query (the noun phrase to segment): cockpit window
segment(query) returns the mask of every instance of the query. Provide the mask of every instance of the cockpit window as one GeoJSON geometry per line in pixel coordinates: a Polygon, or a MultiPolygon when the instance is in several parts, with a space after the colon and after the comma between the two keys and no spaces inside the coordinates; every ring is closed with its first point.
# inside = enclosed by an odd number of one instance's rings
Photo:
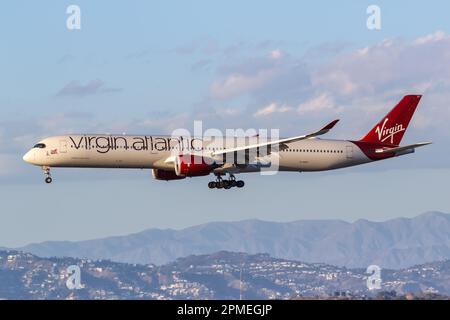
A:
{"type": "Polygon", "coordinates": [[[40,144],[37,144],[33,147],[36,148],[42,148],[40,149],[46,148],[46,145],[42,143],[38,143],[40,144]]]}

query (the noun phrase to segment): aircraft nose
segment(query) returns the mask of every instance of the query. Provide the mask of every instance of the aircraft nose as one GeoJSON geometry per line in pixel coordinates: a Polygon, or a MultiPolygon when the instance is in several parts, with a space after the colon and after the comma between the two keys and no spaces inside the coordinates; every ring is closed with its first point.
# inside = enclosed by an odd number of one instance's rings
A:
{"type": "Polygon", "coordinates": [[[34,155],[32,150],[28,151],[23,157],[23,160],[28,163],[32,163],[34,160],[34,155]]]}

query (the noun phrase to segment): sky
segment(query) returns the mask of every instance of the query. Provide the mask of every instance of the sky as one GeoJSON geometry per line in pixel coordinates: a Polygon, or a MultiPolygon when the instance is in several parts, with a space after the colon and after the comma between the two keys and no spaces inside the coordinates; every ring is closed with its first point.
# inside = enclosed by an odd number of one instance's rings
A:
{"type": "Polygon", "coordinates": [[[402,216],[411,217],[432,209],[450,213],[450,203],[446,190],[450,180],[449,131],[450,99],[450,3],[446,1],[315,1],[307,4],[297,1],[35,1],[3,1],[0,13],[0,182],[0,246],[12,247],[47,240],[81,240],[136,232],[149,228],[180,228],[212,221],[231,221],[255,218],[274,221],[289,221],[303,219],[384,220],[402,216]],[[246,188],[225,191],[207,189],[205,177],[173,182],[154,181],[149,170],[53,169],[53,185],[44,185],[41,169],[22,162],[22,155],[40,139],[51,135],[72,133],[169,134],[177,128],[193,129],[194,120],[202,120],[204,128],[280,129],[282,137],[309,133],[336,117],[342,120],[325,138],[359,139],[405,95],[411,93],[424,95],[403,142],[408,143],[432,140],[434,144],[420,149],[414,154],[378,163],[329,172],[281,174],[273,176],[245,175],[246,188]],[[381,9],[381,30],[367,29],[367,7],[373,3],[381,9]],[[81,29],[69,30],[66,23],[70,15],[65,12],[71,4],[81,9],[81,29]]]}

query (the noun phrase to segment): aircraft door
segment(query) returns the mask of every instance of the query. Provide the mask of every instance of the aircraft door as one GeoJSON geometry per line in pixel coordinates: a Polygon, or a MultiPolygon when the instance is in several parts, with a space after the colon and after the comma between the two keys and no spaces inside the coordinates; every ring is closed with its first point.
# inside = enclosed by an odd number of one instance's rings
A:
{"type": "Polygon", "coordinates": [[[346,158],[349,159],[353,159],[353,146],[346,146],[346,158]]]}
{"type": "Polygon", "coordinates": [[[59,152],[62,153],[67,153],[68,144],[66,140],[60,140],[60,148],[59,152]]]}

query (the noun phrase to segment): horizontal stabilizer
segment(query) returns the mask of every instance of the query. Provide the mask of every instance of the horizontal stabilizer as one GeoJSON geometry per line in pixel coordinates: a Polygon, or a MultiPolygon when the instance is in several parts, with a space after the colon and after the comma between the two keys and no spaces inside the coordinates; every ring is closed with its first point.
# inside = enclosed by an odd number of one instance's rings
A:
{"type": "Polygon", "coordinates": [[[380,154],[391,153],[396,153],[414,149],[420,147],[431,144],[433,142],[420,142],[422,143],[418,143],[405,146],[401,146],[392,148],[381,148],[374,151],[377,153],[382,153],[380,154]]]}

